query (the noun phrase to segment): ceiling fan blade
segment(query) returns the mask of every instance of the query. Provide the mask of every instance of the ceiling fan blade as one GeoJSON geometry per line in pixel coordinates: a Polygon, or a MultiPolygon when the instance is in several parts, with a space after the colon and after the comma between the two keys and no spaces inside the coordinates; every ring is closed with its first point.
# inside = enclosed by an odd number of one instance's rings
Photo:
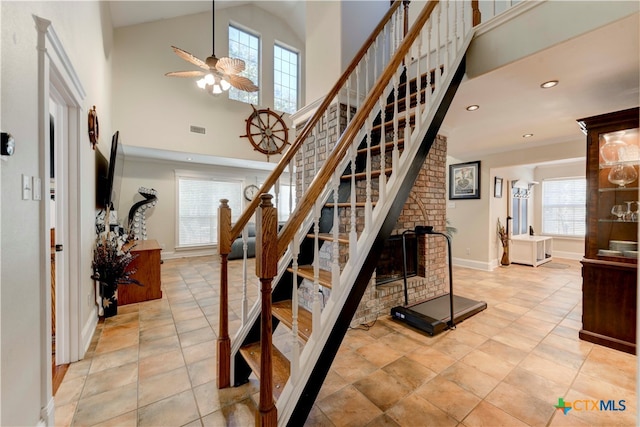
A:
{"type": "Polygon", "coordinates": [[[242,60],[233,58],[223,57],[218,60],[216,64],[216,68],[223,73],[233,75],[241,73],[245,68],[245,62],[242,60]]]}
{"type": "Polygon", "coordinates": [[[169,72],[165,74],[165,76],[176,77],[181,77],[185,78],[196,77],[204,76],[207,72],[195,70],[197,71],[181,71],[169,72]]]}
{"type": "Polygon", "coordinates": [[[255,92],[259,90],[258,86],[257,86],[248,78],[236,75],[228,75],[224,77],[234,88],[245,91],[250,92],[255,92]]]}
{"type": "Polygon", "coordinates": [[[171,46],[174,51],[178,56],[186,61],[206,70],[209,70],[209,66],[202,60],[183,50],[175,46],[171,46]]]}

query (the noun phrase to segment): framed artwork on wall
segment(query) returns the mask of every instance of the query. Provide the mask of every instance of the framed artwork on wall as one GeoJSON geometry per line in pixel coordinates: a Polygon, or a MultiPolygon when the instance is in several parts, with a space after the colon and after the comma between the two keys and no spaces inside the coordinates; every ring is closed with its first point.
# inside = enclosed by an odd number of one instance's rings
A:
{"type": "Polygon", "coordinates": [[[480,161],[466,162],[468,163],[453,164],[449,166],[449,200],[464,199],[480,199],[480,161]]]}
{"type": "Polygon", "coordinates": [[[503,179],[495,176],[494,181],[494,197],[497,198],[502,198],[503,188],[503,179]]]}

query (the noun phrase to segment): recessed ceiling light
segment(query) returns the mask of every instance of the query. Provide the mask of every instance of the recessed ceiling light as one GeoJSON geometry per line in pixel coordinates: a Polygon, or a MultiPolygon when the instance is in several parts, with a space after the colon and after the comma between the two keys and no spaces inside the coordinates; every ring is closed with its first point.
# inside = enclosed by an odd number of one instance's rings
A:
{"type": "Polygon", "coordinates": [[[542,88],[551,88],[556,86],[560,82],[557,80],[552,80],[543,83],[539,86],[542,88]]]}
{"type": "Polygon", "coordinates": [[[194,159],[191,157],[187,157],[186,159],[187,161],[191,161],[194,159]]]}
{"type": "Polygon", "coordinates": [[[523,138],[529,138],[533,136],[533,134],[531,133],[526,134],[522,135],[523,138]]]}
{"type": "Polygon", "coordinates": [[[466,110],[469,111],[474,111],[479,109],[479,106],[477,105],[470,105],[466,107],[466,110]]]}

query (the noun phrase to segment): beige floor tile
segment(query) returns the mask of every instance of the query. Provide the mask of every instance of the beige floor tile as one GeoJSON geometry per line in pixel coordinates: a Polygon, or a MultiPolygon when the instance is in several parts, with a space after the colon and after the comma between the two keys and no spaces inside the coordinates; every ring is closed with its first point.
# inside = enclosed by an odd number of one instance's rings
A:
{"type": "Polygon", "coordinates": [[[138,409],[138,426],[181,426],[198,419],[200,417],[192,390],[188,390],[138,409]]]}
{"type": "Polygon", "coordinates": [[[463,425],[469,427],[525,427],[528,425],[499,408],[486,401],[482,401],[464,420],[463,425]]]}
{"type": "Polygon", "coordinates": [[[555,409],[552,405],[557,402],[557,398],[550,396],[548,401],[538,399],[526,393],[515,387],[503,382],[498,385],[486,398],[486,402],[490,403],[516,418],[532,426],[546,425],[552,416],[555,409]]]}
{"type": "Polygon", "coordinates": [[[74,418],[73,425],[78,426],[91,426],[137,409],[137,383],[132,383],[119,388],[114,388],[106,392],[94,395],[79,401],[74,418]]]}
{"type": "Polygon", "coordinates": [[[249,398],[241,401],[224,407],[219,410],[208,415],[202,418],[202,423],[204,427],[217,427],[221,426],[238,427],[242,427],[255,425],[255,415],[257,408],[249,398]]]}
{"type": "Polygon", "coordinates": [[[82,376],[78,377],[70,378],[65,378],[58,389],[56,394],[54,398],[56,406],[60,405],[64,405],[73,402],[77,402],[80,398],[86,380],[86,376],[82,376]]]}
{"type": "Polygon", "coordinates": [[[417,362],[406,357],[403,357],[383,367],[382,370],[396,378],[398,382],[413,390],[436,376],[436,373],[417,362]]]}
{"type": "Polygon", "coordinates": [[[504,383],[508,384],[516,388],[525,393],[544,401],[548,400],[554,396],[564,396],[568,390],[568,386],[558,384],[540,375],[518,366],[511,371],[504,379],[504,383]]]}
{"type": "Polygon", "coordinates": [[[186,367],[183,366],[174,370],[166,372],[140,380],[138,390],[138,406],[142,407],[154,402],[158,401],[191,388],[191,384],[186,367]]]}
{"type": "Polygon", "coordinates": [[[379,367],[384,366],[396,360],[402,356],[402,353],[396,351],[392,348],[378,341],[358,347],[355,352],[370,362],[379,367]]]}
{"type": "Polygon", "coordinates": [[[317,402],[316,404],[335,426],[364,426],[383,412],[378,408],[353,386],[348,386],[322,400],[317,402]]]}
{"type": "Polygon", "coordinates": [[[577,369],[572,369],[548,359],[539,356],[535,354],[531,353],[523,360],[519,366],[532,372],[542,376],[560,385],[569,386],[574,379],[577,373],[577,369]]]}
{"type": "Polygon", "coordinates": [[[450,416],[461,422],[480,401],[482,400],[472,393],[467,391],[452,381],[447,380],[439,375],[416,390],[415,394],[433,404],[444,411],[450,416]]]}
{"type": "Polygon", "coordinates": [[[406,357],[417,362],[433,371],[433,372],[438,373],[455,363],[456,359],[430,346],[422,346],[411,352],[407,353],[406,357]]]}
{"type": "Polygon", "coordinates": [[[128,347],[133,346],[137,346],[139,342],[139,333],[137,329],[102,340],[102,338],[98,343],[95,350],[95,354],[101,354],[122,349],[128,347]]]}
{"type": "Polygon", "coordinates": [[[84,398],[110,390],[114,388],[118,388],[133,383],[137,383],[138,377],[138,362],[136,361],[131,363],[101,371],[98,373],[89,375],[86,379],[81,398],[84,399],[84,398]]]}
{"type": "Polygon", "coordinates": [[[477,369],[462,362],[458,362],[440,373],[440,376],[447,380],[454,382],[464,389],[474,394],[479,397],[483,398],[500,382],[493,377],[482,372],[477,369]]]}
{"type": "Polygon", "coordinates": [[[217,346],[216,341],[212,340],[211,341],[207,341],[187,347],[182,350],[185,361],[188,364],[204,359],[213,357],[217,357],[217,346]]]}
{"type": "Polygon", "coordinates": [[[503,361],[502,363],[496,363],[495,357],[480,350],[474,350],[460,360],[467,365],[473,367],[482,372],[496,379],[501,380],[511,372],[515,365],[507,361],[503,361]]]}
{"type": "Polygon", "coordinates": [[[349,382],[344,379],[339,375],[335,371],[335,369],[331,369],[326,376],[316,400],[317,401],[321,400],[328,396],[345,387],[350,384],[349,382]]]}
{"type": "Polygon", "coordinates": [[[332,368],[340,377],[349,382],[353,382],[358,380],[373,372],[379,368],[352,350],[344,350],[339,353],[333,361],[332,368]]]}
{"type": "Polygon", "coordinates": [[[137,346],[131,346],[123,349],[97,355],[93,357],[89,372],[92,375],[102,371],[138,361],[139,352],[137,346]]]}
{"type": "Polygon", "coordinates": [[[304,424],[305,427],[333,427],[334,425],[324,413],[315,405],[314,405],[309,414],[304,424]]]}
{"type": "Polygon", "coordinates": [[[141,343],[139,349],[139,358],[142,359],[151,356],[156,356],[162,353],[174,351],[180,351],[180,343],[177,335],[173,335],[166,337],[151,341],[141,343]]]}
{"type": "Polygon", "coordinates": [[[207,325],[206,327],[193,330],[179,334],[180,344],[183,349],[188,347],[194,345],[204,342],[215,340],[217,337],[211,327],[207,325]]]}
{"type": "Polygon", "coordinates": [[[415,394],[411,394],[407,398],[403,399],[385,413],[399,425],[405,427],[426,427],[435,426],[444,427],[457,425],[457,421],[440,409],[415,394]]]}
{"type": "Polygon", "coordinates": [[[141,381],[153,376],[170,371],[185,366],[185,365],[181,350],[172,350],[174,351],[165,352],[152,356],[150,356],[140,360],[139,365],[139,378],[141,381]]]}
{"type": "Polygon", "coordinates": [[[412,389],[398,380],[396,377],[389,374],[382,370],[378,370],[352,384],[359,391],[380,409],[384,412],[392,406],[399,400],[403,398],[410,393],[412,389]]]}
{"type": "Polygon", "coordinates": [[[64,404],[58,404],[56,400],[55,413],[55,427],[67,427],[71,425],[75,412],[78,402],[74,401],[64,404]]]}
{"type": "Polygon", "coordinates": [[[137,427],[137,410],[134,410],[121,415],[110,419],[95,425],[94,427],[137,427]]]}
{"type": "Polygon", "coordinates": [[[394,421],[391,417],[386,414],[383,414],[375,418],[366,425],[366,427],[399,427],[399,424],[394,421]]]}
{"type": "Polygon", "coordinates": [[[197,361],[188,365],[187,366],[188,371],[191,382],[194,387],[214,380],[216,377],[216,358],[208,358],[197,361]]]}
{"type": "Polygon", "coordinates": [[[172,322],[164,325],[159,326],[155,327],[148,327],[140,331],[140,342],[142,343],[152,341],[163,338],[170,337],[177,334],[176,327],[172,322]]]}

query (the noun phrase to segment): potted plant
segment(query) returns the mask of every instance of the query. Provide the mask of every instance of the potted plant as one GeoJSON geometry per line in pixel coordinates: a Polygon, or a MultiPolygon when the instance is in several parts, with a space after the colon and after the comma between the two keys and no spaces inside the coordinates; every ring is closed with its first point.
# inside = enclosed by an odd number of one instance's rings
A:
{"type": "Polygon", "coordinates": [[[107,232],[99,235],[97,239],[92,262],[93,273],[92,278],[100,283],[100,292],[104,317],[110,317],[117,314],[117,292],[119,284],[134,284],[142,286],[140,282],[131,277],[137,270],[129,268],[130,263],[138,256],[130,253],[132,246],[123,249],[124,242],[114,233],[107,232]]]}

